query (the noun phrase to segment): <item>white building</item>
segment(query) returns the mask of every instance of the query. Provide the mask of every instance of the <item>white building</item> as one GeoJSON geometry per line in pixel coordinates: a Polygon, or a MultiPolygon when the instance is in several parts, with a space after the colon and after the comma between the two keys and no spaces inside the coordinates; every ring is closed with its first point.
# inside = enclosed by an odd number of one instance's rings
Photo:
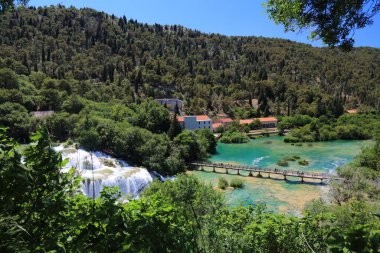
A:
{"type": "Polygon", "coordinates": [[[193,130],[200,129],[208,129],[212,130],[212,120],[206,115],[197,115],[195,116],[178,116],[177,118],[180,124],[183,129],[193,130]]]}

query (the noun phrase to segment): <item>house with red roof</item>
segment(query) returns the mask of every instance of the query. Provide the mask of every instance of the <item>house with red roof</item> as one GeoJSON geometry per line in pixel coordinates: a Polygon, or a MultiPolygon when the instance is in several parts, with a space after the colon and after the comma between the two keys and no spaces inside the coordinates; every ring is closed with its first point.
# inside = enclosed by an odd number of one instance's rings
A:
{"type": "Polygon", "coordinates": [[[213,123],[212,125],[212,129],[215,130],[219,128],[219,127],[223,127],[224,128],[223,124],[221,123],[213,123]]]}
{"type": "Polygon", "coordinates": [[[182,128],[185,129],[193,130],[200,129],[208,129],[212,130],[212,120],[206,115],[193,115],[191,116],[178,116],[177,118],[182,128]]]}
{"type": "Polygon", "coordinates": [[[261,124],[262,128],[273,128],[277,127],[278,121],[279,120],[275,117],[264,117],[262,118],[258,118],[261,124]]]}
{"type": "Polygon", "coordinates": [[[273,128],[277,127],[278,121],[279,120],[275,117],[261,117],[263,118],[249,119],[241,119],[239,123],[243,125],[247,125],[251,124],[254,120],[258,119],[260,121],[262,129],[263,128],[273,128]]]}
{"type": "Polygon", "coordinates": [[[253,119],[242,119],[238,122],[242,125],[248,125],[252,123],[253,121],[253,119]]]}
{"type": "Polygon", "coordinates": [[[233,119],[226,117],[222,118],[219,118],[214,120],[213,122],[212,129],[215,130],[220,127],[223,127],[224,129],[228,127],[229,125],[233,123],[233,119]]]}
{"type": "Polygon", "coordinates": [[[233,121],[231,118],[217,118],[219,119],[215,119],[214,122],[213,120],[214,124],[221,124],[221,126],[226,127],[234,122],[233,121]]]}

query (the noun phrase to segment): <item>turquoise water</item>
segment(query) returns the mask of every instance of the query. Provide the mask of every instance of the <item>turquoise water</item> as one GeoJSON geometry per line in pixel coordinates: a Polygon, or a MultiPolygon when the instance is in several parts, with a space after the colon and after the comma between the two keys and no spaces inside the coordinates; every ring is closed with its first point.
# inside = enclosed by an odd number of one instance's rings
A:
{"type": "MultiPolygon", "coordinates": [[[[283,142],[283,137],[277,136],[257,139],[244,144],[225,144],[219,143],[217,147],[217,154],[210,158],[210,162],[217,162],[250,165],[273,168],[306,171],[325,172],[334,173],[336,168],[350,162],[358,154],[364,146],[370,145],[371,141],[340,141],[318,142],[299,146],[288,144],[283,142]],[[308,166],[300,166],[297,161],[290,161],[288,167],[283,167],[276,165],[277,161],[282,159],[287,156],[292,156],[296,155],[310,162],[308,166]]],[[[229,189],[224,191],[226,198],[227,204],[231,205],[266,204],[269,209],[275,211],[297,213],[303,209],[306,203],[314,199],[322,197],[326,197],[328,190],[328,184],[321,185],[318,181],[309,180],[302,184],[298,178],[291,178],[287,181],[282,180],[282,177],[271,176],[270,180],[264,174],[264,178],[250,177],[246,174],[242,176],[232,175],[225,175],[222,169],[218,173],[195,171],[191,173],[216,187],[217,183],[219,177],[223,176],[229,181],[234,177],[238,177],[244,181],[244,189],[229,189]]]]}

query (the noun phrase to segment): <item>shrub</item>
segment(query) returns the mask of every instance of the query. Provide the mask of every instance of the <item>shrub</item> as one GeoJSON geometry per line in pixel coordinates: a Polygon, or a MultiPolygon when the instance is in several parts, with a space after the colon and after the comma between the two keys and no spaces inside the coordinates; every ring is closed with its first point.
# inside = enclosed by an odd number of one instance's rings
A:
{"type": "Polygon", "coordinates": [[[249,125],[250,129],[253,130],[260,129],[262,126],[261,122],[257,119],[256,119],[251,123],[249,125]]]}
{"type": "Polygon", "coordinates": [[[223,189],[223,190],[227,188],[229,186],[228,182],[224,177],[220,177],[218,180],[218,188],[223,189]]]}
{"type": "Polygon", "coordinates": [[[287,161],[295,161],[297,160],[293,157],[295,156],[287,156],[282,160],[287,161]]]}
{"type": "Polygon", "coordinates": [[[289,165],[288,161],[284,160],[279,160],[277,163],[277,165],[284,167],[289,166],[289,165]]]}
{"type": "Polygon", "coordinates": [[[233,129],[232,129],[225,132],[220,139],[220,142],[225,143],[244,143],[249,142],[249,139],[245,133],[242,133],[237,130],[233,129]]]}
{"type": "Polygon", "coordinates": [[[298,161],[298,164],[304,166],[305,166],[309,165],[309,161],[305,160],[302,160],[298,161]]]}
{"type": "Polygon", "coordinates": [[[343,126],[337,126],[336,128],[337,134],[340,139],[352,140],[359,139],[369,139],[371,136],[371,134],[362,127],[360,127],[356,125],[345,125],[343,126]]]}
{"type": "Polygon", "coordinates": [[[284,138],[284,142],[287,143],[296,143],[300,141],[300,139],[289,135],[285,137],[284,138]]]}
{"type": "Polygon", "coordinates": [[[281,121],[278,125],[278,128],[282,130],[285,129],[290,129],[296,127],[301,127],[312,122],[312,118],[310,116],[304,115],[297,115],[293,116],[283,117],[281,121]]]}
{"type": "Polygon", "coordinates": [[[219,126],[213,131],[216,133],[223,133],[224,131],[224,127],[223,126],[219,126]]]}
{"type": "Polygon", "coordinates": [[[230,186],[236,188],[243,188],[243,181],[241,179],[237,178],[233,178],[230,183],[230,186]]]}
{"type": "Polygon", "coordinates": [[[292,156],[288,156],[284,157],[284,159],[282,160],[287,161],[295,161],[301,158],[299,157],[301,156],[294,155],[292,156]]]}

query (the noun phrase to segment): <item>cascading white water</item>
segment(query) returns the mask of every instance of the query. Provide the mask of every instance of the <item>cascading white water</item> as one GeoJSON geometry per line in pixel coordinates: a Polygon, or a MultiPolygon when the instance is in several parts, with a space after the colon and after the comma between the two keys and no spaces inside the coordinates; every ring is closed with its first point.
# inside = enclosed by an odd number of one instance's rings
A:
{"type": "Polygon", "coordinates": [[[82,192],[89,197],[93,197],[93,189],[95,189],[94,193],[96,198],[100,196],[100,192],[104,186],[115,186],[119,187],[121,192],[132,197],[138,197],[138,193],[153,181],[153,178],[149,172],[144,168],[130,167],[125,161],[114,158],[102,152],[93,152],[92,154],[82,149],[68,148],[64,148],[63,146],[59,146],[54,149],[61,153],[63,159],[69,158],[69,161],[63,169],[67,171],[72,168],[75,167],[78,174],[83,178],[82,183],[82,192]]]}

